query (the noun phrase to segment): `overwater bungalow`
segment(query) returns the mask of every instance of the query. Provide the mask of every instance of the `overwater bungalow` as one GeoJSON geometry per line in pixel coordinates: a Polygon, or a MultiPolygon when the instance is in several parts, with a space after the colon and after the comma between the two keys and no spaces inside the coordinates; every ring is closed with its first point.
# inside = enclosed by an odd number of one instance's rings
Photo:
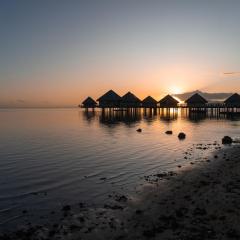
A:
{"type": "Polygon", "coordinates": [[[121,107],[132,108],[137,108],[141,107],[141,100],[132,93],[131,92],[127,92],[123,97],[122,95],[121,102],[121,107]]]}
{"type": "Polygon", "coordinates": [[[104,108],[116,108],[120,107],[121,99],[121,97],[116,93],[112,90],[110,90],[107,92],[99,98],[97,100],[99,103],[99,107],[104,108]]]}
{"type": "Polygon", "coordinates": [[[234,107],[232,108],[236,107],[240,107],[240,95],[237,93],[234,94],[225,100],[224,103],[226,106],[227,107],[231,107],[229,108],[234,107]]]}
{"type": "Polygon", "coordinates": [[[92,108],[93,109],[97,106],[97,102],[90,97],[87,97],[82,103],[81,107],[82,107],[88,110],[88,108],[92,108]]]}
{"type": "Polygon", "coordinates": [[[193,95],[184,102],[186,103],[188,107],[203,107],[209,102],[198,93],[196,93],[193,95]]]}
{"type": "Polygon", "coordinates": [[[176,108],[178,107],[178,103],[179,103],[176,99],[169,95],[166,96],[162,99],[159,101],[161,109],[162,108],[176,108]]]}
{"type": "Polygon", "coordinates": [[[153,98],[150,96],[146,97],[142,102],[142,107],[145,108],[156,108],[157,106],[157,101],[153,98]]]}

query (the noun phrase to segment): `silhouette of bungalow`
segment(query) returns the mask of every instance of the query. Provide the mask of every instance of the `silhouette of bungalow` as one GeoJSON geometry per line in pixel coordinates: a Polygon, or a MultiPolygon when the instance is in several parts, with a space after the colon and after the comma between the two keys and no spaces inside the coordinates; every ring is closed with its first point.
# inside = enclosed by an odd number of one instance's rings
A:
{"type": "Polygon", "coordinates": [[[123,97],[122,95],[121,107],[135,108],[140,107],[141,107],[141,100],[133,94],[130,92],[126,93],[123,97]]]}
{"type": "Polygon", "coordinates": [[[234,94],[225,100],[224,102],[227,108],[228,107],[240,107],[240,95],[237,93],[234,94]]]}
{"type": "Polygon", "coordinates": [[[156,108],[157,106],[157,101],[155,99],[150,96],[146,97],[142,102],[142,107],[147,108],[156,108]]]}
{"type": "Polygon", "coordinates": [[[176,108],[178,107],[178,103],[179,103],[176,99],[169,95],[166,96],[162,99],[159,101],[161,109],[162,108],[176,108]]]}
{"type": "Polygon", "coordinates": [[[197,93],[196,93],[193,95],[184,102],[188,104],[186,105],[189,107],[203,107],[209,102],[199,94],[197,93]]]}
{"type": "Polygon", "coordinates": [[[87,109],[90,108],[95,108],[97,106],[97,102],[90,97],[87,97],[82,103],[82,107],[87,109]]]}
{"type": "Polygon", "coordinates": [[[97,100],[99,103],[99,107],[104,108],[109,108],[120,107],[121,97],[116,93],[112,90],[109,90],[108,92],[103,95],[99,98],[97,100]]]}

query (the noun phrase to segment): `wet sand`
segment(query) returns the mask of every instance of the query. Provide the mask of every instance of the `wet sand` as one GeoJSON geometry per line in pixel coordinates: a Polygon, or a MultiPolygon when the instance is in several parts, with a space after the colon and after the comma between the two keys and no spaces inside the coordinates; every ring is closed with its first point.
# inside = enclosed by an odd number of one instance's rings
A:
{"type": "Polygon", "coordinates": [[[1,239],[111,239],[119,240],[122,239],[177,239],[181,240],[226,239],[240,239],[240,145],[228,146],[223,148],[218,144],[213,144],[202,144],[196,145],[191,149],[187,150],[184,158],[189,160],[188,164],[179,167],[179,171],[175,172],[161,173],[149,176],[144,176],[146,184],[140,186],[135,196],[120,195],[116,194],[109,196],[109,200],[103,207],[98,207],[88,206],[87,203],[80,203],[76,206],[65,205],[60,211],[62,216],[56,223],[40,226],[33,226],[29,225],[12,233],[2,236],[1,239]],[[192,153],[193,149],[197,149],[203,152],[209,148],[215,149],[213,154],[212,154],[195,159],[192,153]]]}

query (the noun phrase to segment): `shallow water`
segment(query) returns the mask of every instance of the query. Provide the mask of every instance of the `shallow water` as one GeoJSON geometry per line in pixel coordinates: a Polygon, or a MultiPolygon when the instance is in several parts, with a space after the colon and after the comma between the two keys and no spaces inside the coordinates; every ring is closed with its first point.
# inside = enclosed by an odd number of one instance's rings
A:
{"type": "Polygon", "coordinates": [[[113,192],[122,192],[130,194],[141,182],[143,176],[158,172],[176,170],[178,165],[190,160],[183,159],[183,153],[195,143],[212,143],[216,141],[221,142],[221,138],[226,134],[237,138],[240,134],[240,123],[238,119],[215,118],[203,117],[194,119],[190,119],[185,113],[181,112],[169,116],[162,114],[139,113],[123,115],[117,111],[113,114],[97,112],[87,112],[77,109],[1,109],[0,115],[0,228],[4,228],[9,225],[21,222],[24,217],[23,210],[27,210],[29,215],[34,221],[44,213],[54,209],[59,209],[62,205],[83,202],[102,204],[109,194],[113,192]],[[177,136],[180,131],[186,132],[187,136],[185,140],[179,141],[177,136]],[[173,135],[166,135],[165,130],[173,130],[173,135]],[[139,128],[144,129],[140,134],[135,130],[139,128]]]}

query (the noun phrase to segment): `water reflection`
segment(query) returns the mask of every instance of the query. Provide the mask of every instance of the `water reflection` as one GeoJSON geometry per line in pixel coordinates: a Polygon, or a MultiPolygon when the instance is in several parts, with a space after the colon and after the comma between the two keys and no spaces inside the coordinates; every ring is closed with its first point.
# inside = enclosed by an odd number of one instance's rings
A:
{"type": "Polygon", "coordinates": [[[189,121],[197,123],[200,122],[204,121],[207,117],[207,113],[205,112],[189,112],[188,117],[189,121]]]}
{"type": "MultiPolygon", "coordinates": [[[[135,111],[107,111],[103,112],[98,109],[94,112],[75,109],[23,109],[17,110],[0,111],[1,124],[0,129],[0,184],[1,199],[0,197],[0,209],[11,209],[5,214],[0,214],[0,223],[18,215],[27,206],[34,211],[33,222],[38,220],[45,210],[57,208],[65,203],[72,204],[76,203],[76,199],[82,202],[93,202],[98,204],[108,199],[108,194],[112,192],[125,191],[130,194],[139,183],[141,176],[153,174],[157,171],[175,171],[178,165],[188,163],[189,159],[183,159],[180,155],[193,145],[191,144],[220,142],[226,134],[235,138],[240,135],[240,126],[239,115],[229,115],[191,114],[185,109],[171,110],[148,110],[139,109],[135,111]],[[184,132],[187,136],[184,141],[179,141],[177,136],[179,132],[184,132]],[[172,130],[174,135],[165,135],[166,130],[172,130]],[[143,129],[141,135],[135,131],[139,128],[143,129]],[[106,181],[101,181],[100,178],[106,178],[106,181]],[[16,203],[17,208],[11,203],[16,203]],[[218,121],[218,117],[224,120],[218,121]]],[[[25,217],[21,215],[23,222],[25,217]]]]}
{"type": "Polygon", "coordinates": [[[234,113],[236,114],[227,113],[229,114],[225,114],[226,119],[233,121],[239,121],[240,119],[240,113],[234,113]]]}
{"type": "Polygon", "coordinates": [[[179,110],[174,108],[173,109],[169,109],[169,108],[167,109],[161,109],[159,110],[160,120],[167,122],[169,122],[177,120],[178,116],[178,114],[179,110]]]}
{"type": "Polygon", "coordinates": [[[100,116],[99,117],[99,122],[101,123],[109,126],[118,124],[123,123],[127,125],[127,126],[131,126],[131,125],[141,121],[142,117],[141,110],[139,109],[131,109],[133,110],[129,110],[113,111],[114,110],[108,111],[106,110],[101,112],[100,116]]]}
{"type": "Polygon", "coordinates": [[[156,119],[157,121],[157,115],[158,117],[157,110],[158,109],[143,109],[143,118],[144,122],[145,122],[149,125],[151,125],[156,119]]]}
{"type": "Polygon", "coordinates": [[[86,111],[80,111],[79,114],[83,113],[83,116],[84,120],[85,120],[90,123],[94,120],[96,116],[96,112],[94,111],[90,111],[84,110],[86,111]]]}
{"type": "Polygon", "coordinates": [[[207,119],[212,119],[236,121],[240,121],[240,114],[223,114],[210,111],[192,112],[187,109],[140,109],[116,110],[92,111],[79,111],[79,114],[83,114],[83,119],[87,121],[89,124],[94,122],[96,119],[102,124],[112,127],[123,123],[128,126],[135,124],[143,120],[148,124],[152,124],[154,122],[158,119],[164,122],[171,122],[175,121],[180,117],[194,123],[199,123],[204,121],[207,119]]]}

